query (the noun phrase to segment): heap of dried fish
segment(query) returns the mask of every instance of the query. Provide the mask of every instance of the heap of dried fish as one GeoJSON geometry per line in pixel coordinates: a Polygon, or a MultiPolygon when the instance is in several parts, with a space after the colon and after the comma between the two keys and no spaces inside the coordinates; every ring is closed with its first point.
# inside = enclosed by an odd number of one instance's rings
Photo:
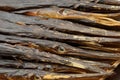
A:
{"type": "Polygon", "coordinates": [[[53,40],[59,41],[63,42],[64,40],[64,42],[73,43],[85,45],[101,46],[101,44],[107,46],[107,45],[109,46],[120,47],[120,45],[117,43],[120,43],[120,39],[113,38],[97,37],[92,37],[92,38],[88,36],[84,36],[80,35],[81,36],[76,35],[72,35],[68,34],[55,31],[49,30],[47,30],[38,26],[34,26],[20,25],[15,24],[7,22],[4,22],[2,25],[0,29],[1,33],[13,35],[22,36],[34,38],[39,38],[39,39],[41,38],[53,40]],[[21,27],[24,26],[26,27],[21,27]]]}
{"type": "Polygon", "coordinates": [[[37,0],[33,1],[29,0],[25,1],[11,0],[12,1],[4,0],[0,0],[0,25],[1,23],[0,30],[0,80],[104,80],[115,73],[114,70],[120,63],[120,27],[120,23],[119,19],[120,15],[119,10],[120,12],[120,4],[119,0],[112,1],[108,0],[67,0],[69,1],[63,0],[37,0]],[[103,12],[101,13],[94,13],[96,12],[103,12]]]}

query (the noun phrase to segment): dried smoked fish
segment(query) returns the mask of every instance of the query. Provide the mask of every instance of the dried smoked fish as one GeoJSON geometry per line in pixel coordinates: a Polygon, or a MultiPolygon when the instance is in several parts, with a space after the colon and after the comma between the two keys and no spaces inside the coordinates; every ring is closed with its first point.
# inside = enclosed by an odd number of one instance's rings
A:
{"type": "MultiPolygon", "coordinates": [[[[8,60],[0,59],[0,66],[3,67],[11,68],[26,69],[37,69],[53,72],[61,72],[59,73],[63,72],[61,73],[65,72],[78,73],[86,73],[91,71],[87,71],[85,70],[72,67],[70,67],[63,65],[65,66],[56,64],[44,63],[34,63],[23,61],[20,62],[18,59],[18,61],[12,60],[8,60]]],[[[110,64],[98,62],[85,60],[80,59],[77,61],[81,61],[82,62],[87,63],[94,66],[98,66],[102,68],[113,68],[110,64]]],[[[72,59],[71,57],[70,59],[72,59]]],[[[78,59],[74,59],[76,60],[78,59]]]]}
{"type": "Polygon", "coordinates": [[[14,11],[13,13],[22,14],[30,16],[40,16],[51,17],[55,18],[53,17],[58,17],[58,19],[61,15],[61,18],[65,16],[66,18],[67,15],[72,18],[72,17],[77,16],[85,16],[90,17],[88,16],[100,17],[104,17],[115,18],[120,17],[120,13],[105,13],[107,14],[103,13],[105,14],[101,13],[94,13],[88,12],[78,11],[70,9],[65,8],[53,7],[47,7],[49,8],[45,8],[31,9],[18,11],[14,11]],[[55,15],[57,16],[54,16],[55,15]]]}
{"type": "Polygon", "coordinates": [[[76,14],[76,11],[70,9],[62,8],[54,7],[56,8],[41,8],[35,11],[29,11],[24,13],[24,14],[29,15],[33,14],[31,15],[35,16],[39,16],[43,17],[47,18],[45,17],[49,18],[64,19],[75,19],[76,20],[77,19],[91,21],[91,22],[103,25],[110,26],[120,26],[120,22],[118,21],[107,17],[95,16],[89,14],[81,13],[83,12],[79,13],[76,14]]]}
{"type": "MultiPolygon", "coordinates": [[[[2,48],[1,53],[0,55],[3,56],[7,56],[18,57],[22,59],[29,60],[33,60],[47,62],[58,63],[66,65],[71,65],[72,66],[73,65],[74,67],[73,63],[72,65],[71,62],[70,62],[66,59],[61,57],[54,54],[52,54],[45,52],[44,51],[40,52],[36,49],[29,48],[21,46],[14,46],[7,44],[1,44],[1,50],[2,48]]],[[[79,66],[80,65],[76,65],[75,66],[79,66]]]]}
{"type": "Polygon", "coordinates": [[[102,69],[101,68],[90,65],[91,64],[81,62],[74,60],[71,59],[71,60],[67,58],[63,57],[53,54],[47,53],[49,52],[40,51],[37,49],[27,47],[15,45],[5,44],[0,44],[0,52],[1,52],[0,56],[6,56],[11,57],[18,58],[26,60],[33,60],[45,62],[55,63],[69,66],[78,68],[87,70],[95,72],[103,73],[106,71],[102,69]]]}
{"type": "Polygon", "coordinates": [[[118,60],[120,57],[120,55],[118,54],[112,53],[102,52],[94,51],[86,50],[78,48],[73,47],[69,45],[62,43],[53,41],[43,40],[38,39],[37,41],[37,39],[25,38],[19,37],[15,36],[17,37],[12,36],[0,35],[0,42],[4,42],[14,44],[18,44],[32,46],[35,48],[39,49],[39,48],[46,51],[62,55],[70,55],[83,56],[92,58],[103,59],[109,59],[118,60]]]}
{"type": "Polygon", "coordinates": [[[93,46],[91,45],[95,46],[93,45],[98,46],[100,44],[102,44],[103,45],[107,43],[110,47],[111,46],[116,45],[113,47],[117,47],[115,46],[119,47],[118,43],[120,43],[120,39],[114,38],[98,37],[92,37],[92,38],[88,36],[84,36],[80,35],[81,36],[77,35],[72,35],[68,34],[55,31],[49,30],[36,26],[19,25],[12,23],[10,23],[6,21],[6,22],[1,20],[1,24],[2,26],[0,28],[0,32],[6,34],[21,36],[29,37],[34,38],[41,38],[53,40],[65,42],[74,43],[85,45],[85,44],[93,46]]]}
{"type": "MultiPolygon", "coordinates": [[[[1,59],[0,62],[0,66],[5,68],[9,68],[22,69],[37,69],[47,71],[53,72],[57,72],[62,73],[60,72],[64,73],[68,72],[75,73],[83,73],[90,72],[79,68],[70,67],[63,65],[54,64],[50,63],[35,63],[24,61],[22,61],[22,62],[18,60],[18,61],[13,60],[9,60],[1,59]]],[[[110,67],[110,65],[101,63],[104,67],[110,67]]],[[[93,61],[92,63],[94,63],[93,61]]]]}
{"type": "Polygon", "coordinates": [[[66,21],[59,20],[61,21],[54,19],[42,20],[42,19],[38,21],[41,21],[37,24],[38,23],[34,24],[26,23],[27,24],[35,26],[37,25],[37,26],[45,28],[51,30],[55,30],[61,32],[68,33],[68,34],[83,35],[97,36],[104,37],[119,38],[120,38],[120,32],[118,31],[107,30],[93,27],[80,24],[70,22],[66,21]]]}
{"type": "MultiPolygon", "coordinates": [[[[28,17],[20,15],[13,14],[5,12],[2,12],[1,10],[0,14],[0,18],[2,19],[9,20],[11,22],[15,23],[22,22],[26,24],[30,24],[37,25],[35,24],[41,25],[38,27],[42,27],[41,26],[46,28],[47,29],[51,29],[59,31],[63,31],[67,33],[71,33],[79,35],[81,35],[81,33],[86,34],[101,36],[110,37],[118,37],[116,38],[120,37],[120,32],[106,30],[98,28],[96,28],[92,27],[79,24],[76,24],[68,21],[55,19],[42,19],[36,20],[35,16],[34,18],[32,17],[28,17]]],[[[2,25],[2,22],[1,23],[2,25]]]]}
{"type": "Polygon", "coordinates": [[[44,80],[56,80],[60,79],[58,80],[63,79],[68,79],[66,80],[70,79],[74,80],[74,78],[84,79],[87,78],[88,79],[93,78],[93,79],[97,77],[109,76],[113,73],[112,72],[108,73],[107,72],[103,73],[94,73],[80,74],[67,74],[53,73],[48,72],[39,70],[35,70],[25,69],[18,69],[4,68],[0,68],[0,80],[2,77],[2,79],[6,78],[4,79],[19,80],[19,79],[22,80],[20,79],[24,80],[22,79],[27,80],[29,79],[32,80],[37,78],[41,80],[41,79],[44,80]]]}

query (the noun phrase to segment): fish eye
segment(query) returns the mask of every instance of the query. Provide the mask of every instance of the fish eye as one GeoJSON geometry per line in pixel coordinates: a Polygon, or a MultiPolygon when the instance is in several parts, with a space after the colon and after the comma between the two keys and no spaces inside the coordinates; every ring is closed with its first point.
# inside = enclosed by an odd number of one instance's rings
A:
{"type": "Polygon", "coordinates": [[[62,46],[58,46],[57,49],[60,54],[62,54],[66,52],[66,49],[62,46]]]}
{"type": "Polygon", "coordinates": [[[58,11],[59,14],[63,14],[64,10],[65,9],[61,9],[58,11]]]}

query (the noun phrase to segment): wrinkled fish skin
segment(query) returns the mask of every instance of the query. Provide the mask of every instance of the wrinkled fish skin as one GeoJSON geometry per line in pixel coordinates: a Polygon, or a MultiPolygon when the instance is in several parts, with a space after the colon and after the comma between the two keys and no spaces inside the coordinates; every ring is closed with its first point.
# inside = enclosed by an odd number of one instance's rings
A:
{"type": "Polygon", "coordinates": [[[96,80],[96,77],[108,76],[112,74],[112,72],[108,73],[105,73],[107,72],[100,74],[102,73],[94,73],[80,74],[68,74],[56,73],[52,73],[45,71],[40,70],[36,70],[22,69],[13,69],[9,68],[11,69],[7,68],[0,68],[0,79],[3,78],[1,79],[6,79],[19,80],[17,79],[24,80],[22,79],[26,80],[30,79],[31,80],[36,79],[36,78],[40,80],[42,79],[43,80],[54,80],[58,79],[62,80],[60,79],[64,80],[62,79],[66,80],[70,79],[75,80],[77,79],[75,78],[84,79],[86,76],[88,80],[90,78],[95,78],[96,80]],[[3,74],[4,73],[6,74],[3,74]]]}
{"type": "Polygon", "coordinates": [[[27,15],[28,15],[32,16],[30,15],[35,16],[40,16],[45,18],[49,18],[62,19],[69,19],[78,20],[89,21],[93,23],[96,23],[101,25],[110,26],[120,26],[120,22],[111,18],[100,16],[99,15],[101,14],[96,14],[90,15],[93,13],[89,14],[86,13],[82,12],[84,13],[80,12],[77,12],[74,10],[63,8],[53,7],[55,8],[42,8],[35,11],[29,11],[23,13],[27,15]]]}
{"type": "MultiPolygon", "coordinates": [[[[89,26],[86,26],[81,24],[77,24],[69,21],[54,19],[43,19],[35,20],[38,18],[33,17],[35,18],[31,17],[28,17],[20,15],[8,13],[6,12],[2,12],[1,10],[0,18],[4,20],[8,20],[11,22],[15,23],[14,24],[20,21],[24,23],[25,24],[29,24],[34,26],[35,24],[35,27],[37,23],[39,26],[37,27],[43,27],[47,29],[52,29],[52,27],[54,31],[55,30],[62,32],[60,31],[64,31],[64,33],[70,33],[79,35],[84,34],[90,34],[96,36],[94,35],[98,36],[113,37],[119,38],[120,36],[120,32],[118,31],[107,30],[93,27],[89,26]],[[72,28],[69,28],[70,27],[72,28]]],[[[2,20],[0,20],[0,24],[4,24],[2,20]]],[[[7,21],[3,21],[5,22],[7,21]]],[[[7,26],[7,23],[6,24],[7,26]]]]}
{"type": "Polygon", "coordinates": [[[23,1],[25,0],[20,1],[14,0],[9,1],[7,0],[0,0],[0,25],[1,23],[0,30],[0,80],[102,80],[109,76],[113,74],[113,70],[117,67],[120,62],[120,34],[119,30],[115,30],[120,27],[119,16],[120,18],[120,13],[114,13],[115,12],[119,12],[120,10],[119,4],[118,0],[113,1],[107,0],[68,0],[66,3],[66,0],[37,0],[33,1],[31,0],[23,1]],[[94,13],[89,13],[92,12],[103,12],[108,14],[94,13]],[[82,12],[88,10],[88,8],[90,12],[82,12]],[[103,28],[107,26],[109,28],[103,28]]]}
{"type": "Polygon", "coordinates": [[[42,51],[38,51],[38,49],[32,49],[28,47],[16,45],[14,46],[15,45],[5,44],[0,44],[0,49],[2,50],[0,50],[2,54],[0,54],[0,56],[5,56],[12,57],[24,60],[32,61],[32,60],[40,62],[40,61],[44,62],[55,63],[69,66],[73,67],[87,70],[100,73],[104,73],[106,71],[98,67],[91,65],[90,64],[78,61],[63,57],[53,54],[47,53],[49,52],[42,51]]]}
{"type": "MultiPolygon", "coordinates": [[[[76,68],[70,67],[63,65],[54,64],[50,63],[35,63],[24,61],[20,60],[22,61],[17,60],[19,61],[11,60],[5,60],[1,59],[0,62],[0,66],[4,68],[8,68],[23,69],[36,69],[48,71],[53,72],[63,73],[68,72],[75,73],[90,72],[90,71],[85,70],[76,68]]],[[[109,67],[108,63],[107,65],[106,63],[105,65],[101,63],[100,66],[104,65],[102,66],[105,67],[109,67]]]]}
{"type": "Polygon", "coordinates": [[[21,44],[25,45],[23,44],[30,46],[28,45],[32,46],[36,47],[35,48],[44,50],[50,52],[55,53],[61,55],[70,55],[83,56],[91,58],[108,59],[116,60],[116,59],[120,58],[120,55],[118,54],[111,53],[101,52],[86,50],[78,48],[68,45],[67,44],[53,41],[43,40],[39,40],[41,39],[37,40],[37,39],[25,38],[10,36],[0,35],[1,39],[0,37],[0,41],[5,42],[7,42],[13,44],[18,44],[16,43],[23,45],[21,44]]]}
{"type": "Polygon", "coordinates": [[[87,45],[85,46],[90,45],[92,46],[90,47],[95,46],[99,46],[97,45],[101,46],[101,44],[104,45],[105,43],[105,46],[107,42],[109,46],[113,46],[113,44],[115,48],[116,46],[119,47],[120,45],[117,44],[120,43],[120,39],[115,38],[99,37],[92,37],[92,38],[89,36],[78,35],[74,35],[63,33],[56,31],[48,30],[38,26],[23,25],[13,24],[15,23],[10,23],[6,21],[7,22],[1,23],[2,25],[0,29],[1,33],[13,35],[20,36],[29,37],[39,39],[46,39],[50,40],[59,41],[63,42],[63,41],[67,43],[76,43],[82,45],[87,45]],[[24,26],[26,27],[23,27],[24,26]]]}

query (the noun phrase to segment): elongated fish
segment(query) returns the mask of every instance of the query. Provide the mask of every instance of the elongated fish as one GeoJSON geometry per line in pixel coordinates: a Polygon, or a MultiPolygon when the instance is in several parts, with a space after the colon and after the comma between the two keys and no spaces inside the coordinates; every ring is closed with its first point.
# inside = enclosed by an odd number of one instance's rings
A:
{"type": "Polygon", "coordinates": [[[62,8],[43,8],[41,9],[37,9],[39,10],[26,12],[23,14],[37,16],[45,17],[46,19],[46,17],[49,18],[64,19],[75,19],[86,20],[96,23],[108,26],[120,26],[120,22],[116,20],[106,17],[98,16],[91,15],[86,13],[86,14],[81,12],[80,14],[80,11],[77,15],[76,12],[76,11],[68,9],[62,8]]]}
{"type": "MultiPolygon", "coordinates": [[[[0,17],[2,20],[7,20],[14,23],[15,25],[15,23],[19,24],[18,23],[20,24],[20,22],[24,24],[22,25],[27,24],[29,24],[34,26],[35,25],[40,25],[37,27],[44,27],[44,28],[58,31],[62,32],[61,31],[65,33],[70,33],[80,35],[84,34],[100,36],[111,37],[116,37],[116,38],[120,37],[120,32],[118,31],[107,30],[93,27],[89,26],[81,25],[83,24],[78,24],[63,20],[53,19],[38,19],[35,17],[30,17],[14,14],[9,13],[5,12],[2,12],[1,10],[0,15],[0,17]]],[[[0,23],[3,24],[4,24],[5,21],[4,22],[0,20],[0,23]]],[[[6,24],[7,26],[7,23],[6,24]]]]}
{"type": "Polygon", "coordinates": [[[66,45],[68,44],[52,41],[38,39],[37,41],[37,39],[25,38],[14,36],[12,36],[0,35],[1,38],[0,39],[1,42],[5,42],[13,44],[18,44],[31,46],[37,49],[41,49],[49,52],[55,53],[61,55],[70,55],[83,56],[91,58],[103,59],[107,59],[118,60],[120,57],[120,55],[119,54],[111,53],[94,51],[86,50],[78,48],[72,47],[74,46],[66,45]]]}

